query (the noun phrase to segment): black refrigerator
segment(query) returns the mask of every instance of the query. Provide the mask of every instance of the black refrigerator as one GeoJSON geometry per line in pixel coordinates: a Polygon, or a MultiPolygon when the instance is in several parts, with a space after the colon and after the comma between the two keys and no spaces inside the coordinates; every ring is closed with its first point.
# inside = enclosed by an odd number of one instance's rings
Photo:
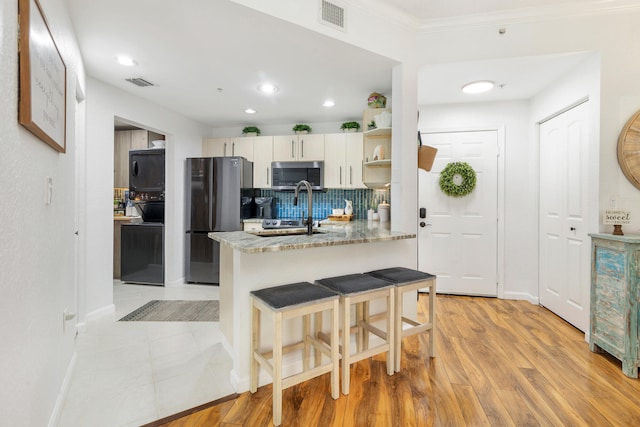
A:
{"type": "Polygon", "coordinates": [[[219,284],[220,259],[220,248],[219,243],[209,238],[207,233],[242,230],[242,219],[251,217],[253,194],[253,163],[242,157],[209,157],[207,158],[186,158],[186,210],[185,273],[186,283],[219,284]]]}

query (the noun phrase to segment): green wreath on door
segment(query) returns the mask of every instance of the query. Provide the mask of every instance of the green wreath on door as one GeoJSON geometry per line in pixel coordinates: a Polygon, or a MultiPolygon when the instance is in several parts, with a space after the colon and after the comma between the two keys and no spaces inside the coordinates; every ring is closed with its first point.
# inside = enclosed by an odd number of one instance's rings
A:
{"type": "Polygon", "coordinates": [[[476,185],[476,174],[473,168],[466,162],[452,162],[447,164],[440,174],[439,185],[442,192],[451,197],[462,197],[471,193],[474,189],[476,185]]]}

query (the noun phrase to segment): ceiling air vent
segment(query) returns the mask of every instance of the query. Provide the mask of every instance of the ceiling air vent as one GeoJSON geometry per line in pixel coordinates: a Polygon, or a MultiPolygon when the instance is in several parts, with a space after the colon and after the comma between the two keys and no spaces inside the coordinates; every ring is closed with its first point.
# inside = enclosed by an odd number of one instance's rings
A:
{"type": "Polygon", "coordinates": [[[343,31],[347,30],[346,29],[346,15],[344,7],[340,6],[337,2],[334,1],[332,2],[324,0],[320,0],[320,21],[321,23],[343,31]]]}
{"type": "Polygon", "coordinates": [[[144,87],[155,86],[154,84],[142,78],[130,78],[125,80],[136,85],[140,87],[144,87]]]}

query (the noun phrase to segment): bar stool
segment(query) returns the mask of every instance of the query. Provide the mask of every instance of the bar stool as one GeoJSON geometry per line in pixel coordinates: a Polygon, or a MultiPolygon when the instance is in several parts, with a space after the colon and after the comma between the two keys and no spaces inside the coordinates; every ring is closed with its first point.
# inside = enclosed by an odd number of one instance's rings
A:
{"type": "Polygon", "coordinates": [[[392,283],[369,275],[359,274],[352,274],[316,280],[316,284],[340,294],[340,306],[342,314],[342,344],[341,348],[342,370],[342,391],[345,395],[349,394],[350,380],[350,368],[351,364],[383,352],[387,352],[387,375],[394,375],[393,361],[394,329],[393,325],[394,313],[394,287],[392,283]],[[367,321],[369,308],[368,303],[374,300],[383,298],[386,300],[386,331],[381,330],[367,321]],[[357,349],[355,353],[351,355],[350,340],[352,329],[350,325],[352,304],[356,306],[356,323],[353,329],[356,334],[357,349]],[[370,332],[383,339],[384,343],[368,349],[368,345],[363,345],[364,339],[370,332]]]}
{"type": "Polygon", "coordinates": [[[252,309],[251,314],[252,321],[250,383],[250,390],[252,394],[257,391],[259,366],[263,367],[273,378],[273,422],[276,426],[281,424],[282,412],[282,393],[284,389],[329,372],[331,373],[331,397],[336,400],[339,396],[339,296],[335,293],[307,282],[302,282],[257,290],[251,292],[252,309]],[[282,354],[303,348],[303,371],[283,378],[282,367],[282,354]],[[310,315],[315,313],[317,318],[326,310],[331,310],[331,327],[329,344],[317,339],[318,325],[314,321],[314,334],[310,335],[310,315]],[[302,317],[303,337],[301,341],[283,346],[283,321],[302,317]],[[273,322],[273,346],[271,351],[260,352],[261,312],[271,314],[273,322]],[[314,359],[314,368],[309,367],[311,345],[316,350],[317,354],[322,353],[329,357],[329,362],[322,364],[319,356],[314,359]]]}
{"type": "Polygon", "coordinates": [[[426,331],[430,331],[430,357],[436,357],[435,337],[436,323],[435,309],[436,299],[436,276],[431,274],[402,267],[386,268],[365,273],[371,276],[391,282],[395,285],[395,318],[394,322],[395,328],[395,352],[394,356],[396,373],[400,371],[402,338],[426,331]],[[405,292],[417,290],[425,288],[429,288],[429,321],[426,323],[420,323],[411,319],[404,317],[403,312],[403,296],[405,292]],[[402,326],[406,324],[412,325],[406,329],[402,326]]]}

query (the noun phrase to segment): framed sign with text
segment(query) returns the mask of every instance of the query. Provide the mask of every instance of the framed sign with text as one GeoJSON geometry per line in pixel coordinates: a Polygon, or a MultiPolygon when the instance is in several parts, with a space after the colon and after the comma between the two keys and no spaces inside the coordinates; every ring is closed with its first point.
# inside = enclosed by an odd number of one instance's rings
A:
{"type": "Polygon", "coordinates": [[[19,0],[19,22],[20,26],[19,45],[19,109],[18,122],[57,151],[64,153],[66,149],[66,67],[50,31],[45,17],[38,0],[19,0]]]}

